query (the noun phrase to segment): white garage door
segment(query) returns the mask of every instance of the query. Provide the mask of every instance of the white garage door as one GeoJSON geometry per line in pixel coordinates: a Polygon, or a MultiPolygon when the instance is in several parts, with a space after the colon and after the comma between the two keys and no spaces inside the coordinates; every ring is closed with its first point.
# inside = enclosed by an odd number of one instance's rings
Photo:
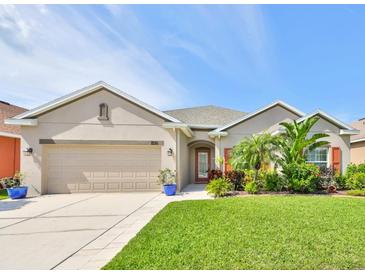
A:
{"type": "Polygon", "coordinates": [[[48,193],[96,192],[144,191],[155,191],[161,189],[157,182],[158,171],[161,167],[161,157],[160,146],[113,146],[65,145],[63,146],[51,146],[47,148],[47,175],[48,193]]]}

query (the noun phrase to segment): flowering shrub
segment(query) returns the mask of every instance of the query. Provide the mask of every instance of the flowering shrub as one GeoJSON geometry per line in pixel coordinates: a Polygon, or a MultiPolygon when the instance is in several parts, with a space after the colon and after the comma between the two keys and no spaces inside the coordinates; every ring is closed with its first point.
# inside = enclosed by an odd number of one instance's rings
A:
{"type": "Polygon", "coordinates": [[[225,173],[225,177],[230,180],[231,183],[233,184],[234,190],[243,190],[244,186],[244,182],[245,174],[243,171],[239,171],[233,170],[232,171],[228,171],[225,173]]]}
{"type": "Polygon", "coordinates": [[[209,170],[208,175],[208,180],[210,181],[214,179],[221,178],[223,177],[223,172],[219,169],[212,169],[214,170],[209,170]]]}

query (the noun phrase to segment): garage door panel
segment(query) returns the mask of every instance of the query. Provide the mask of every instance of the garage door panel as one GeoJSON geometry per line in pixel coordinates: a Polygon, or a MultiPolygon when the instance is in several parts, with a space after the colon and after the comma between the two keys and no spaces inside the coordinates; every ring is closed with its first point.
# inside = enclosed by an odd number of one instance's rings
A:
{"type": "Polygon", "coordinates": [[[158,170],[161,168],[161,155],[160,147],[154,146],[54,146],[47,149],[48,163],[47,171],[48,193],[55,193],[86,192],[103,192],[160,190],[160,187],[157,183],[158,170]]]}
{"type": "Polygon", "coordinates": [[[134,190],[135,188],[134,182],[122,182],[121,185],[122,190],[134,190]]]}
{"type": "Polygon", "coordinates": [[[114,182],[116,183],[110,182],[108,183],[107,184],[107,191],[112,191],[110,192],[114,191],[119,192],[121,188],[121,185],[120,187],[121,183],[119,182],[114,182]]]}

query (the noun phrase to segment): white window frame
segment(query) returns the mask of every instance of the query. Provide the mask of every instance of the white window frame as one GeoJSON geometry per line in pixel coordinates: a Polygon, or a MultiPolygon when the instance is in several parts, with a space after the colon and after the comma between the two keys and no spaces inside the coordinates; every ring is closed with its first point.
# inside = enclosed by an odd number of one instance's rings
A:
{"type": "Polygon", "coordinates": [[[315,166],[320,166],[316,164],[321,164],[326,163],[326,168],[329,168],[330,166],[330,158],[329,160],[330,147],[326,146],[322,146],[324,147],[319,147],[315,149],[312,151],[311,152],[325,149],[326,151],[326,161],[313,160],[315,161],[307,160],[307,158],[305,154],[306,161],[307,163],[311,163],[317,165],[315,166]]]}

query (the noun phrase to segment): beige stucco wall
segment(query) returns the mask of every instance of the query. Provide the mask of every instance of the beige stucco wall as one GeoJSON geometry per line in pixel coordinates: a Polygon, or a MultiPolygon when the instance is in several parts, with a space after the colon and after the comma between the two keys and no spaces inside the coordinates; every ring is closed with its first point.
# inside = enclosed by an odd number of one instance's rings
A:
{"type": "Polygon", "coordinates": [[[176,141],[177,131],[162,128],[163,119],[107,91],[103,90],[98,92],[38,117],[38,126],[34,127],[22,127],[22,150],[29,147],[33,147],[33,152],[32,156],[21,156],[21,163],[22,169],[26,176],[26,182],[30,186],[30,194],[34,195],[47,192],[46,178],[42,177],[42,169],[46,163],[42,160],[46,153],[44,145],[39,145],[39,139],[92,140],[128,140],[151,141],[164,141],[164,145],[161,148],[161,168],[167,167],[172,169],[176,169],[176,153],[172,156],[167,156],[167,151],[170,147],[176,152],[176,141]],[[101,121],[97,120],[100,102],[108,104],[110,112],[110,121],[101,121]]]}
{"type": "Polygon", "coordinates": [[[365,163],[365,141],[361,141],[363,142],[352,143],[351,146],[351,152],[350,150],[351,155],[350,158],[352,163],[356,164],[365,163]]]}

